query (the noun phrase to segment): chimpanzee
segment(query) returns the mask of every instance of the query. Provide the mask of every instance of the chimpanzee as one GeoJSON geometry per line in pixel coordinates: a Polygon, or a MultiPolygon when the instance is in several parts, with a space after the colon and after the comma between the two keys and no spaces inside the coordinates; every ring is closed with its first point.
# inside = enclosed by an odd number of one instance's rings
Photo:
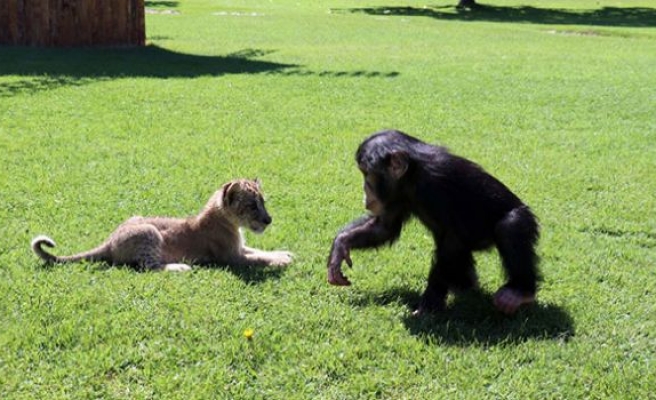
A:
{"type": "Polygon", "coordinates": [[[350,250],[354,248],[376,248],[386,243],[393,244],[399,237],[404,223],[415,215],[432,233],[436,246],[426,288],[414,316],[445,308],[448,290],[464,290],[479,287],[472,251],[497,246],[508,281],[494,295],[494,304],[502,313],[513,314],[521,305],[535,302],[538,277],[536,246],[539,235],[539,228],[536,218],[529,208],[502,183],[473,162],[450,153],[446,148],[425,143],[400,131],[388,130],[372,134],[357,148],[356,161],[364,177],[365,204],[370,214],[355,221],[341,230],[334,239],[328,262],[328,282],[334,285],[351,285],[341,271],[342,260],[351,267],[350,250]]]}

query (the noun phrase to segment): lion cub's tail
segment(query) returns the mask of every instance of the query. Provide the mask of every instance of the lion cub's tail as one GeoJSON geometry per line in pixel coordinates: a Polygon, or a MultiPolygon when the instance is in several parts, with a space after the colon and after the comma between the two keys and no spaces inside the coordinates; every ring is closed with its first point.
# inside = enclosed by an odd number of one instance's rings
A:
{"type": "Polygon", "coordinates": [[[49,237],[44,235],[41,235],[34,238],[31,243],[31,247],[35,254],[47,263],[58,263],[75,262],[84,260],[91,261],[101,261],[105,259],[104,254],[105,250],[105,246],[101,246],[95,249],[70,256],[57,256],[47,252],[42,246],[44,246],[52,248],[56,246],[55,242],[49,237]]]}

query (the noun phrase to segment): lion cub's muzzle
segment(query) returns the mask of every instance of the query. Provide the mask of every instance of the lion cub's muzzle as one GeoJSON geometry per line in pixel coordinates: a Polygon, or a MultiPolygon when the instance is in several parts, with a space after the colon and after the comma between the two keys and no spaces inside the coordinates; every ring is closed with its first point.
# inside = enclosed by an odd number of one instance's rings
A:
{"type": "Polygon", "coordinates": [[[250,224],[250,228],[253,232],[258,233],[263,233],[267,226],[271,224],[272,220],[271,216],[267,213],[265,212],[263,215],[258,218],[258,220],[254,221],[250,224]]]}

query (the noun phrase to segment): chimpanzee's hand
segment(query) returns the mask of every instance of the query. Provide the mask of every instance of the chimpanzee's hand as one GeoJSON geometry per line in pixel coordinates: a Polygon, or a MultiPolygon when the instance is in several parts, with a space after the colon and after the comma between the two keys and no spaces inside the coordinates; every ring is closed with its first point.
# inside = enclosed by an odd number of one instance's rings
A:
{"type": "Polygon", "coordinates": [[[337,238],[336,238],[333,244],[329,258],[328,264],[327,279],[330,284],[340,286],[347,286],[351,284],[347,277],[341,272],[341,265],[342,261],[345,261],[349,267],[352,267],[352,261],[350,257],[350,249],[337,238]]]}

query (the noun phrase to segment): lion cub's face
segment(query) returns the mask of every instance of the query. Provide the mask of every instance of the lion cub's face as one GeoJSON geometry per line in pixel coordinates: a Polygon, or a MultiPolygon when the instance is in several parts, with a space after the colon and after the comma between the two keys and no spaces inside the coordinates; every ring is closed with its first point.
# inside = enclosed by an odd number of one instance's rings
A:
{"type": "Polygon", "coordinates": [[[265,207],[259,179],[252,180],[239,180],[230,182],[224,185],[223,201],[223,205],[231,211],[238,221],[240,226],[247,228],[256,233],[262,233],[272,220],[265,207]]]}

